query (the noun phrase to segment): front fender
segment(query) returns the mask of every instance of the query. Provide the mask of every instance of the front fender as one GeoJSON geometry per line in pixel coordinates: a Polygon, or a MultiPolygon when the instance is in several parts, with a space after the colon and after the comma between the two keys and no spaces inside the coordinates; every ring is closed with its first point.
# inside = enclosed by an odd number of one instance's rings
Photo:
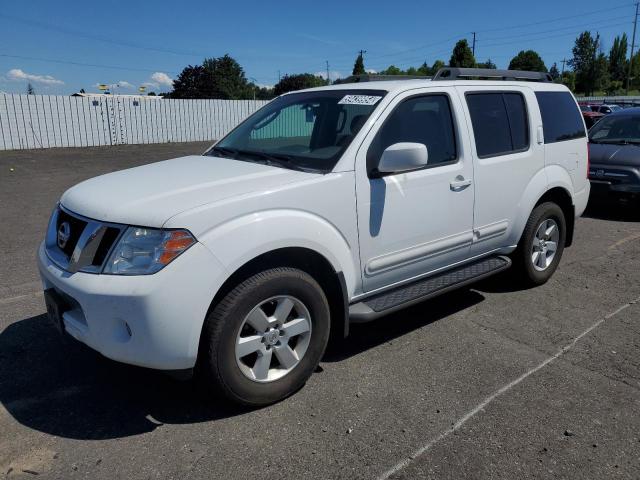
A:
{"type": "Polygon", "coordinates": [[[335,226],[322,217],[306,211],[290,209],[275,209],[255,212],[235,218],[199,235],[199,241],[204,244],[225,267],[230,272],[234,272],[253,259],[261,255],[277,249],[292,247],[306,248],[315,251],[328,260],[336,272],[342,272],[348,289],[349,296],[353,295],[359,280],[357,263],[358,259],[356,245],[351,245],[335,226]]]}

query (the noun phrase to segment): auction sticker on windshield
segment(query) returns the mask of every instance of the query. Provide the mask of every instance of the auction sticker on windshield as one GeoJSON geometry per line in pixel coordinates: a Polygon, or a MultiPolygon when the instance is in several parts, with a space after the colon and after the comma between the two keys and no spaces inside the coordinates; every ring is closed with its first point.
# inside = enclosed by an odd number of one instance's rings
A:
{"type": "Polygon", "coordinates": [[[340,104],[365,105],[374,105],[383,97],[379,96],[359,95],[346,95],[337,103],[340,104]]]}

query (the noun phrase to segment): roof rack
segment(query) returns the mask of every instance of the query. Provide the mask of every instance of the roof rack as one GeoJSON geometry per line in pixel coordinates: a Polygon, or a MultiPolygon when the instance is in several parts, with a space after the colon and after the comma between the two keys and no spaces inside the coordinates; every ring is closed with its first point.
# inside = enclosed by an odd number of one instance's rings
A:
{"type": "Polygon", "coordinates": [[[472,79],[512,81],[553,82],[552,77],[547,72],[538,72],[526,71],[470,68],[446,67],[440,69],[433,78],[434,81],[443,80],[468,80],[472,79]]]}

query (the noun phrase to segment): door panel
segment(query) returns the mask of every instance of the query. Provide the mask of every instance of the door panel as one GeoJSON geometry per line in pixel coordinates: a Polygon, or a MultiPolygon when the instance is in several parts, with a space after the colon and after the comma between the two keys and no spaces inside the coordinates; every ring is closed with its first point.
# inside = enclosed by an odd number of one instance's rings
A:
{"type": "Polygon", "coordinates": [[[474,176],[476,193],[474,212],[474,237],[470,255],[475,256],[506,246],[514,224],[514,217],[527,185],[536,173],[544,168],[544,145],[538,142],[538,128],[542,125],[534,93],[529,88],[511,87],[507,93],[503,85],[498,92],[498,86],[488,87],[457,87],[464,104],[465,113],[469,119],[470,136],[475,160],[475,172],[474,176]],[[510,92],[519,93],[517,97],[509,96],[503,102],[506,119],[494,119],[499,115],[492,108],[491,102],[473,104],[468,103],[468,97],[479,94],[496,95],[509,94],[510,92]],[[526,107],[526,130],[523,122],[523,116],[514,114],[513,108],[518,98],[523,99],[526,107]],[[506,138],[502,138],[500,144],[487,142],[487,137],[497,138],[506,132],[506,138]],[[472,115],[472,109],[475,113],[475,124],[472,115]],[[523,136],[524,129],[528,133],[527,137],[523,136]]]}
{"type": "Polygon", "coordinates": [[[357,154],[356,163],[356,186],[360,247],[364,292],[369,291],[417,276],[458,262],[467,258],[472,239],[474,190],[472,161],[469,152],[468,137],[459,134],[458,122],[464,117],[454,88],[439,87],[416,90],[397,96],[383,113],[365,139],[357,154]],[[400,141],[416,142],[427,144],[430,159],[428,168],[370,179],[366,168],[375,166],[386,143],[400,141]],[[442,120],[447,104],[454,128],[442,120]],[[440,98],[422,100],[425,95],[440,98]],[[428,133],[422,132],[422,126],[428,129],[428,133]],[[450,134],[450,140],[442,142],[450,134]]]}

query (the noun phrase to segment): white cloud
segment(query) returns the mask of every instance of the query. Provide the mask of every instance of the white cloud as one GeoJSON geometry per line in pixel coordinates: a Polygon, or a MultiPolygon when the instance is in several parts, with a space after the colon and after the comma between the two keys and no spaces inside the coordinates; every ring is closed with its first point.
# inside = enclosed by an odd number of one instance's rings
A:
{"type": "Polygon", "coordinates": [[[156,72],[151,75],[151,80],[152,80],[156,83],[163,86],[172,87],[173,85],[173,80],[166,73],[160,72],[156,72]]]}
{"type": "Polygon", "coordinates": [[[120,81],[115,84],[120,88],[133,89],[136,87],[134,85],[129,82],[125,81],[120,81]]]}
{"type": "Polygon", "coordinates": [[[376,74],[379,72],[373,69],[366,69],[365,72],[369,74],[376,74]]]}
{"type": "MultiPolygon", "coordinates": [[[[331,80],[334,80],[339,78],[343,78],[342,72],[338,71],[331,71],[329,72],[331,80]]],[[[326,70],[324,71],[319,71],[314,73],[314,75],[318,76],[326,80],[327,74],[326,70]]]]}
{"type": "Polygon", "coordinates": [[[53,77],[49,75],[36,75],[27,73],[20,69],[11,69],[7,74],[8,78],[15,81],[26,81],[48,85],[63,85],[64,82],[53,77]]]}

